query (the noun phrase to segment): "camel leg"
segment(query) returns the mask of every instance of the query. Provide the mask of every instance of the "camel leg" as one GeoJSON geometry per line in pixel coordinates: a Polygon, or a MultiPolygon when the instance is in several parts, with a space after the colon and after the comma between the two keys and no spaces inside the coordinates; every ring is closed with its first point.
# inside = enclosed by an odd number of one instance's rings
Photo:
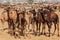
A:
{"type": "Polygon", "coordinates": [[[54,26],[55,28],[53,33],[52,36],[55,34],[56,28],[56,24],[54,24],[54,26]]]}
{"type": "Polygon", "coordinates": [[[43,34],[44,30],[45,32],[44,26],[45,28],[45,23],[42,23],[42,27],[43,25],[41,34],[43,34]]]}
{"type": "Polygon", "coordinates": [[[48,29],[49,33],[48,37],[50,37],[50,28],[48,29]]]}
{"type": "Polygon", "coordinates": [[[57,36],[59,37],[59,21],[57,24],[57,28],[58,34],[57,36]]]}
{"type": "Polygon", "coordinates": [[[38,23],[36,21],[36,36],[38,32],[38,23]]]}
{"type": "Polygon", "coordinates": [[[50,23],[47,23],[48,27],[49,34],[48,37],[50,37],[50,33],[51,25],[50,23]]]}
{"type": "Polygon", "coordinates": [[[40,36],[40,31],[41,23],[39,23],[39,34],[40,36]]]}

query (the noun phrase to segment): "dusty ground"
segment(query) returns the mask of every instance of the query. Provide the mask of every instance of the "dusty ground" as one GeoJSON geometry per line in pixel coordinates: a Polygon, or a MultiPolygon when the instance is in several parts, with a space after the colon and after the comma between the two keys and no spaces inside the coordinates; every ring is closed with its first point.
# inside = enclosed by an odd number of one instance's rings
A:
{"type": "MultiPolygon", "coordinates": [[[[30,35],[31,37],[32,38],[27,37],[27,38],[22,37],[20,38],[14,38],[14,37],[9,35],[7,32],[7,30],[5,31],[0,30],[0,40],[60,40],[60,37],[57,37],[57,30],[54,36],[48,37],[43,35],[39,36],[30,35]]],[[[6,22],[4,23],[4,27],[1,23],[0,21],[0,29],[2,29],[8,26],[6,22]]],[[[58,14],[59,18],[60,21],[60,12],[57,11],[56,13],[58,14]]],[[[52,26],[51,33],[54,29],[54,27],[52,26]]],[[[46,33],[47,31],[47,26],[46,28],[46,33]]],[[[60,23],[60,22],[59,21],[59,23],[60,23]]]]}

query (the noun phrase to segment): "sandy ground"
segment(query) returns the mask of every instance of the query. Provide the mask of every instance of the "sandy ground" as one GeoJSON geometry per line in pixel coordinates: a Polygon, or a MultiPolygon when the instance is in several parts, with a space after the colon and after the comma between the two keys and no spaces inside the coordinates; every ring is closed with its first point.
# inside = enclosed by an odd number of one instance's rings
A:
{"type": "MultiPolygon", "coordinates": [[[[21,36],[21,38],[15,38],[7,33],[7,30],[5,31],[0,30],[0,40],[60,40],[60,37],[57,37],[57,30],[54,36],[48,37],[43,35],[39,36],[30,35],[31,38],[27,37],[25,38],[21,36]]],[[[9,26],[7,24],[6,21],[3,26],[0,21],[0,29],[2,29],[9,26]]],[[[60,21],[60,12],[57,11],[56,13],[58,14],[59,18],[60,21]]],[[[52,31],[53,33],[54,28],[52,25],[51,33],[52,31]]],[[[47,31],[47,26],[46,28],[46,33],[47,31]]],[[[59,21],[59,23],[60,23],[60,22],[59,21]]],[[[60,32],[59,31],[59,33],[60,33],[60,32]]]]}

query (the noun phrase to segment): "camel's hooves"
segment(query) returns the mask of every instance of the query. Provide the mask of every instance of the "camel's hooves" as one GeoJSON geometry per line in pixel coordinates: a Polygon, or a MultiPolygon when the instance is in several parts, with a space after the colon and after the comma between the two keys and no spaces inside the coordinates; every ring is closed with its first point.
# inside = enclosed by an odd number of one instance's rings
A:
{"type": "Polygon", "coordinates": [[[37,36],[37,33],[35,31],[34,35],[37,36]]]}
{"type": "Polygon", "coordinates": [[[37,34],[34,35],[37,36],[37,34]]]}
{"type": "Polygon", "coordinates": [[[42,31],[40,34],[43,35],[42,31]]]}
{"type": "Polygon", "coordinates": [[[48,37],[50,37],[49,35],[48,37]]]}
{"type": "Polygon", "coordinates": [[[54,36],[54,34],[51,35],[54,36]]]}
{"type": "Polygon", "coordinates": [[[46,33],[43,34],[46,35],[46,33]]]}
{"type": "Polygon", "coordinates": [[[57,35],[58,37],[60,36],[58,35],[57,35]]]}
{"type": "Polygon", "coordinates": [[[38,36],[42,35],[40,34],[39,32],[38,36]]]}
{"type": "Polygon", "coordinates": [[[15,35],[14,38],[17,38],[15,35]]]}
{"type": "Polygon", "coordinates": [[[50,37],[50,35],[47,36],[50,37]]]}

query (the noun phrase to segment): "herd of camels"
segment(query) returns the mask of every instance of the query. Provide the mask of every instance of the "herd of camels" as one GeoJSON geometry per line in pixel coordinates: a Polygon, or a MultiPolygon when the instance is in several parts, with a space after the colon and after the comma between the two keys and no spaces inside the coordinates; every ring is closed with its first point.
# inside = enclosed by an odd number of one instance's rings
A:
{"type": "MultiPolygon", "coordinates": [[[[49,34],[48,37],[50,37],[51,29],[52,27],[54,27],[54,32],[52,33],[52,37],[54,35],[57,28],[57,36],[59,36],[59,18],[58,15],[55,12],[56,10],[60,8],[60,6],[58,4],[53,4],[52,2],[51,4],[32,3],[32,4],[27,4],[27,3],[24,3],[24,4],[8,5],[8,4],[0,4],[0,10],[1,10],[1,13],[0,13],[0,19],[2,23],[7,22],[8,23],[8,28],[7,29],[8,29],[8,33],[16,37],[16,36],[27,36],[32,31],[34,36],[35,35],[35,36],[46,35],[45,29],[47,24],[48,29],[48,33],[49,34]],[[41,28],[40,28],[42,24],[42,32],[40,32],[40,30],[41,28]],[[54,26],[52,26],[54,24],[54,26]],[[31,26],[31,25],[33,25],[31,26]],[[30,28],[30,27],[32,27],[30,28]],[[31,28],[33,28],[31,29],[31,28]],[[36,25],[36,26],[35,26],[36,25]],[[36,27],[36,28],[35,28],[36,27]]],[[[6,30],[6,29],[3,29],[3,30],[6,30]]],[[[60,10],[59,11],[60,11],[60,10]]]]}

